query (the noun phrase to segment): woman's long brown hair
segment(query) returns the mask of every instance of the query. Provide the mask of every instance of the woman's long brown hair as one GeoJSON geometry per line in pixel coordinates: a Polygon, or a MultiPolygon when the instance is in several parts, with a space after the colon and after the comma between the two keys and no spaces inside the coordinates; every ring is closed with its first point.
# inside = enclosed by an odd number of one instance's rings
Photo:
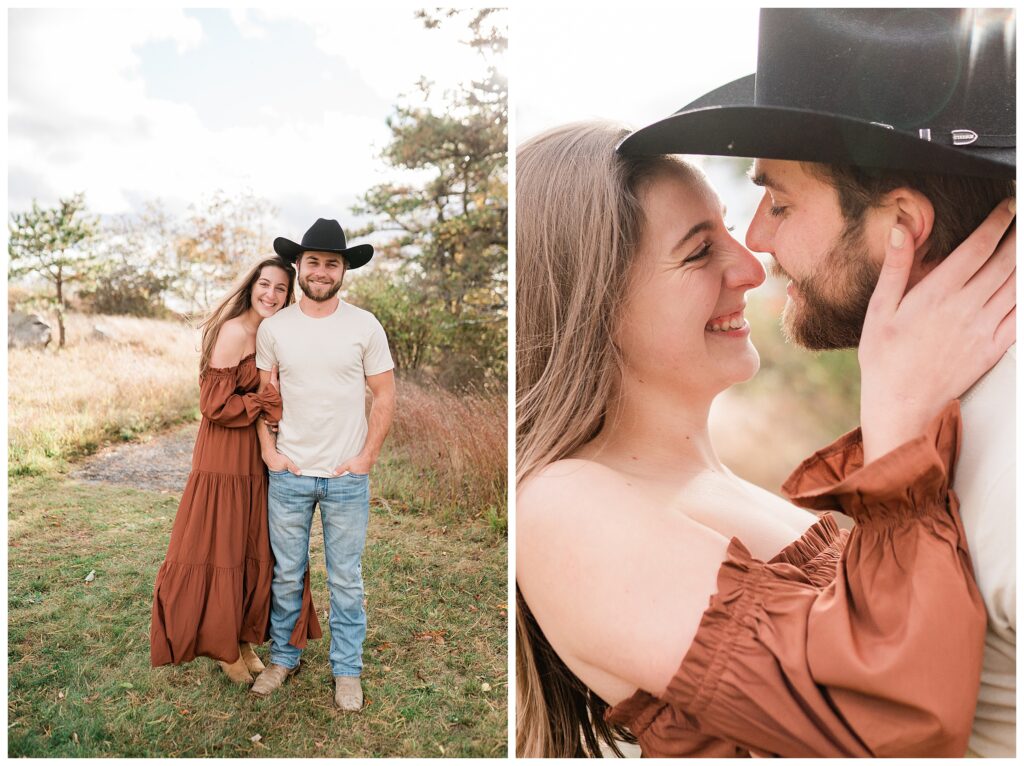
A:
{"type": "Polygon", "coordinates": [[[282,269],[288,275],[288,288],[284,306],[290,305],[294,300],[295,269],[291,264],[277,256],[262,258],[238,278],[227,293],[203,319],[198,325],[202,330],[200,369],[200,377],[209,369],[213,349],[222,326],[226,322],[245,313],[252,306],[251,299],[252,288],[259,279],[263,269],[270,266],[282,269]]]}
{"type": "MultiPolygon", "coordinates": [[[[618,382],[620,359],[614,340],[616,319],[629,288],[630,268],[645,220],[640,199],[645,184],[660,172],[671,171],[693,177],[697,171],[671,157],[628,158],[615,154],[615,147],[628,131],[605,123],[577,123],[553,129],[522,144],[516,154],[516,290],[517,484],[524,482],[544,466],[568,456],[599,433],[618,382]]],[[[592,692],[568,669],[548,642],[517,586],[516,603],[517,756],[524,757],[600,757],[602,743],[619,756],[617,741],[636,741],[625,728],[609,726],[603,719],[609,705],[592,692]]]]}

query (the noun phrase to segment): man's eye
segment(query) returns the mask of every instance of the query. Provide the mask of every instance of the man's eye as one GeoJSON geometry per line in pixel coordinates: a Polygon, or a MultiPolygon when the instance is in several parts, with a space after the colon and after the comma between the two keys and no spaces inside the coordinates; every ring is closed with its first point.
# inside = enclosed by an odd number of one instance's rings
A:
{"type": "Polygon", "coordinates": [[[788,206],[779,206],[771,205],[769,208],[770,215],[777,217],[782,215],[786,210],[788,206]]]}

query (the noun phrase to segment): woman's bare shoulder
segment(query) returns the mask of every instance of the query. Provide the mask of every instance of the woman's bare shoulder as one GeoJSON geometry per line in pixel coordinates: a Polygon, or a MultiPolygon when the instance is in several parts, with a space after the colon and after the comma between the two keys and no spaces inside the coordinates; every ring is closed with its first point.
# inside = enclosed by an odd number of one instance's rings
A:
{"type": "Polygon", "coordinates": [[[210,366],[216,368],[228,368],[238,365],[245,354],[249,338],[249,334],[239,316],[225,321],[219,331],[211,355],[210,366]]]}
{"type": "Polygon", "coordinates": [[[520,484],[517,491],[517,512],[531,517],[535,512],[548,513],[554,510],[563,509],[569,513],[583,505],[593,507],[592,501],[598,501],[599,506],[606,505],[602,499],[608,491],[618,494],[629,488],[622,474],[597,462],[584,459],[568,458],[548,464],[520,484]]]}
{"type": "Polygon", "coordinates": [[[627,686],[659,692],[675,670],[714,591],[717,573],[729,541],[684,515],[653,506],[631,477],[589,460],[562,460],[548,466],[520,485],[517,501],[517,581],[540,626],[562,659],[593,689],[613,676],[621,683],[594,690],[613,699],[627,686]]]}

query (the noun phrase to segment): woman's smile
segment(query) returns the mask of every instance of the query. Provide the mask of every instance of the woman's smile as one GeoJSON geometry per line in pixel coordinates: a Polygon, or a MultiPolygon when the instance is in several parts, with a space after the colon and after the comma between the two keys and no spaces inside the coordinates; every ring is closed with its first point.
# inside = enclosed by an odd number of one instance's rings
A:
{"type": "Polygon", "coordinates": [[[749,325],[743,315],[743,307],[739,310],[713,318],[705,325],[705,332],[714,336],[736,338],[746,337],[750,331],[749,325]]]}

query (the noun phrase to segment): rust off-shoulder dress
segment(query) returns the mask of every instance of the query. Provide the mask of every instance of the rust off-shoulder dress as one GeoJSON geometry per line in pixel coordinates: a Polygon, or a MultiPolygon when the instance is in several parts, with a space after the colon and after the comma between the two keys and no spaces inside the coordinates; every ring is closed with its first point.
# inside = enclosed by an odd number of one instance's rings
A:
{"type": "MultiPolygon", "coordinates": [[[[155,583],[150,636],[152,665],[179,664],[203,655],[230,663],[238,659],[238,642],[262,643],[267,637],[274,560],[269,543],[267,515],[267,477],[254,424],[263,411],[280,420],[282,409],[280,395],[272,386],[260,394],[255,354],[249,354],[234,368],[209,368],[200,380],[200,410],[203,416],[193,454],[192,467],[173,525],[169,547],[155,583]]],[[[307,569],[302,611],[289,642],[302,649],[309,638],[319,638],[322,634],[311,599],[307,569]]]]}
{"type": "Polygon", "coordinates": [[[964,756],[979,688],[985,632],[985,610],[974,578],[955,495],[950,491],[960,435],[959,404],[953,401],[925,434],[865,467],[859,429],[806,460],[782,487],[796,504],[816,510],[840,509],[858,522],[852,533],[841,531],[828,514],[770,561],[759,561],[734,537],[719,572],[717,589],[681,665],[659,698],[642,690],[605,712],[607,722],[626,726],[638,739],[644,757],[745,756],[964,756]]]}

